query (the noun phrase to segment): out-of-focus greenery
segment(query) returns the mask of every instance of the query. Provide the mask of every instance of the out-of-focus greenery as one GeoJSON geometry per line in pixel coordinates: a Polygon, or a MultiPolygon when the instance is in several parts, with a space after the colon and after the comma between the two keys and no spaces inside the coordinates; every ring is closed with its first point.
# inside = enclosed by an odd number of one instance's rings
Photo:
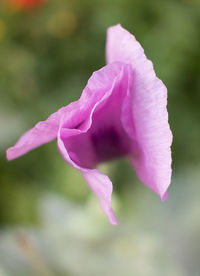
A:
{"type": "MultiPolygon", "coordinates": [[[[0,2],[0,155],[0,223],[2,227],[17,225],[40,225],[41,221],[38,209],[38,202],[48,192],[73,200],[77,205],[86,204],[91,193],[79,173],[64,162],[57,150],[56,142],[45,145],[18,159],[11,162],[6,161],[5,154],[6,148],[14,144],[22,133],[39,121],[45,119],[62,106],[78,99],[92,72],[101,68],[105,63],[105,43],[107,27],[119,23],[135,35],[144,48],[147,57],[153,61],[156,73],[161,78],[168,88],[168,103],[169,119],[174,137],[173,146],[173,172],[181,174],[184,169],[199,166],[200,158],[200,42],[200,0],[153,0],[149,1],[141,0],[50,0],[36,9],[28,11],[18,10],[8,4],[6,0],[0,2]]],[[[119,161],[104,166],[113,182],[116,210],[124,217],[130,208],[139,221],[140,216],[137,212],[140,200],[147,191],[145,187],[139,182],[129,166],[125,161],[119,161]],[[130,204],[132,195],[131,191],[136,194],[134,198],[135,202],[130,204]]],[[[179,204],[184,196],[180,197],[176,193],[176,182],[174,179],[168,195],[176,194],[179,204]]],[[[183,188],[191,184],[189,180],[182,183],[183,188]]],[[[127,227],[134,228],[134,223],[130,223],[127,227]]],[[[140,273],[135,275],[151,275],[140,273]]],[[[157,200],[156,195],[152,195],[157,200]]]]}

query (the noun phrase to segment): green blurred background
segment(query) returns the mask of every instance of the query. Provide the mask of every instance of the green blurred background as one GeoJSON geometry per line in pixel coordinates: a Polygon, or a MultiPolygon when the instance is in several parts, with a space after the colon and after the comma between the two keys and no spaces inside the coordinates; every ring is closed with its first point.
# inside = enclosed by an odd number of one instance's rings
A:
{"type": "Polygon", "coordinates": [[[102,275],[145,276],[171,276],[200,275],[200,204],[199,200],[200,188],[200,64],[200,0],[148,0],[50,0],[32,10],[17,9],[1,0],[0,5],[0,152],[0,275],[23,276],[41,275],[98,276],[102,275]],[[168,103],[169,119],[174,138],[172,147],[173,155],[173,175],[168,201],[164,203],[138,180],[126,161],[118,161],[103,165],[101,169],[107,172],[114,185],[113,205],[120,223],[118,227],[111,226],[99,209],[97,200],[79,174],[63,161],[54,142],[45,145],[18,159],[11,162],[6,161],[5,154],[6,149],[15,143],[22,133],[33,126],[37,121],[43,120],[62,106],[78,99],[92,72],[101,68],[105,63],[105,50],[106,28],[118,23],[129,30],[144,47],[147,57],[153,61],[156,73],[168,87],[168,103]]]}

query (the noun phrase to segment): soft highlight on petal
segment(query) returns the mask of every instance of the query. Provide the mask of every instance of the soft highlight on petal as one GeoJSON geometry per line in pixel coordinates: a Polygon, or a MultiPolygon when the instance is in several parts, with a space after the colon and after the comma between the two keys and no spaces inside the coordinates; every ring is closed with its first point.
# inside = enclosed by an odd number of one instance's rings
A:
{"type": "Polygon", "coordinates": [[[153,68],[152,62],[147,59],[141,46],[134,36],[130,34],[127,30],[123,29],[120,25],[117,25],[109,28],[107,34],[106,53],[107,63],[122,62],[127,64],[131,64],[134,76],[133,84],[133,88],[130,95],[130,99],[132,107],[133,127],[136,141],[133,153],[130,157],[131,162],[134,167],[139,178],[150,188],[160,195],[161,199],[165,199],[165,194],[170,183],[171,179],[171,151],[170,147],[172,142],[172,136],[168,122],[168,115],[166,107],[167,103],[167,90],[162,81],[157,78],[153,68]]]}

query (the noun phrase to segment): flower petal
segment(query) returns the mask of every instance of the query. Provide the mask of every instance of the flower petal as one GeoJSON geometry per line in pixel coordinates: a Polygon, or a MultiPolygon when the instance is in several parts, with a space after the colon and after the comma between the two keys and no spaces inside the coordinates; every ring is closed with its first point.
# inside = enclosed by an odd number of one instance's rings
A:
{"type": "Polygon", "coordinates": [[[76,169],[80,170],[92,190],[99,198],[101,207],[104,212],[108,217],[110,222],[117,225],[117,221],[111,207],[112,184],[107,176],[94,169],[93,163],[93,148],[90,148],[90,141],[87,136],[93,123],[93,116],[100,105],[104,103],[108,97],[110,97],[112,93],[116,93],[117,86],[118,87],[122,88],[121,83],[124,78],[128,73],[127,69],[131,67],[129,66],[118,63],[114,63],[104,67],[100,70],[94,73],[92,78],[89,80],[90,92],[96,101],[95,104],[90,104],[90,102],[86,100],[82,110],[86,108],[85,112],[83,112],[81,118],[79,118],[80,114],[80,109],[78,109],[71,120],[63,117],[60,126],[58,134],[58,147],[64,159],[76,169]],[[111,77],[109,79],[109,72],[111,73],[111,77]]]}
{"type": "MultiPolygon", "coordinates": [[[[101,208],[104,213],[106,214],[111,224],[118,225],[117,220],[113,211],[111,207],[112,184],[112,183],[108,177],[100,172],[96,169],[92,169],[84,168],[80,166],[74,161],[71,158],[65,146],[63,141],[60,136],[60,132],[59,134],[58,141],[58,147],[61,153],[61,154],[66,161],[75,168],[79,170],[82,174],[91,189],[94,193],[99,199],[101,208]]],[[[73,130],[71,134],[75,134],[73,130]]]]}
{"type": "Polygon", "coordinates": [[[139,177],[146,185],[157,193],[164,200],[167,196],[166,192],[171,180],[171,152],[170,148],[172,141],[172,136],[168,122],[168,115],[166,107],[167,103],[167,90],[164,84],[156,76],[151,62],[147,59],[141,46],[136,40],[134,36],[119,25],[108,28],[106,48],[107,63],[117,62],[121,62],[132,65],[134,78],[133,87],[130,98],[133,120],[133,128],[136,141],[135,142],[135,148],[131,157],[131,161],[139,177]]]}
{"type": "Polygon", "coordinates": [[[103,211],[107,216],[111,224],[116,225],[118,224],[117,220],[113,211],[111,207],[112,184],[112,183],[108,177],[97,170],[95,169],[96,170],[91,170],[83,171],[82,173],[87,182],[94,193],[99,199],[100,201],[100,205],[103,211]]]}
{"type": "Polygon", "coordinates": [[[59,127],[59,122],[61,117],[66,111],[66,107],[63,107],[55,113],[50,116],[47,120],[37,123],[33,128],[29,130],[24,134],[22,136],[14,146],[7,149],[7,158],[8,160],[12,160],[21,156],[33,149],[45,143],[47,143],[56,138],[58,129],[59,127]]]}
{"type": "Polygon", "coordinates": [[[31,150],[42,145],[42,144],[47,143],[56,138],[57,136],[61,118],[65,116],[65,121],[71,122],[72,124],[76,124],[80,123],[83,117],[89,112],[90,112],[96,102],[111,88],[113,80],[120,71],[122,66],[119,62],[114,65],[107,66],[103,69],[99,70],[98,73],[94,73],[90,79],[79,100],[71,103],[67,106],[63,107],[56,112],[51,115],[46,121],[42,121],[36,124],[36,126],[31,129],[24,134],[18,141],[15,145],[7,150],[7,159],[12,160],[21,156],[25,154],[31,150]],[[95,89],[96,93],[93,93],[95,89]]]}

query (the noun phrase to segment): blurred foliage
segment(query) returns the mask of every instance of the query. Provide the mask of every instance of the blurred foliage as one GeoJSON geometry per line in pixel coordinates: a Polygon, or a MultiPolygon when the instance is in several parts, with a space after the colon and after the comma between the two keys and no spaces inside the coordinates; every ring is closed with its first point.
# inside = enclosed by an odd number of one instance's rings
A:
{"type": "MultiPolygon", "coordinates": [[[[23,132],[31,127],[38,121],[45,119],[48,115],[79,97],[90,75],[105,64],[105,49],[106,29],[111,25],[119,23],[135,35],[144,48],[147,56],[153,61],[156,73],[164,82],[168,88],[168,102],[169,118],[174,137],[173,150],[174,169],[184,165],[194,164],[200,161],[200,129],[199,125],[200,117],[200,24],[200,0],[169,0],[165,1],[157,0],[148,1],[140,0],[72,0],[50,0],[33,10],[26,11],[14,8],[5,1],[1,1],[0,5],[0,122],[1,126],[0,145],[1,158],[0,163],[0,181],[1,185],[0,202],[0,225],[38,222],[37,216],[36,203],[43,193],[49,190],[56,192],[81,202],[85,201],[89,192],[87,187],[78,172],[69,167],[62,159],[57,151],[55,142],[46,145],[13,162],[8,163],[5,158],[5,149],[15,143],[23,132]]],[[[128,189],[146,189],[136,184],[137,180],[131,169],[125,162],[118,161],[107,168],[115,186],[115,190],[122,200],[129,194],[128,189]]]]}

